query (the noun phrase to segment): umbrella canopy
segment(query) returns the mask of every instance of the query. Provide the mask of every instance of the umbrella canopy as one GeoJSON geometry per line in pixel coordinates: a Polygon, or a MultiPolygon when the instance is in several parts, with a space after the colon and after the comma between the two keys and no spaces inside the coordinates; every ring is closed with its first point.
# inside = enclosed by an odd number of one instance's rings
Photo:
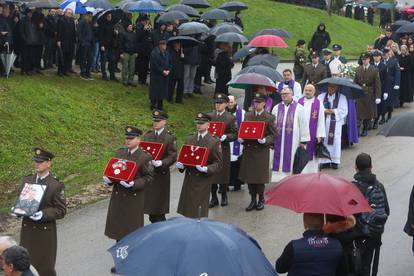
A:
{"type": "Polygon", "coordinates": [[[248,41],[248,39],[242,35],[241,34],[229,32],[230,33],[225,33],[221,34],[216,37],[215,42],[228,43],[247,43],[248,41]]]}
{"type": "Polygon", "coordinates": [[[275,29],[264,29],[257,32],[252,36],[252,38],[256,37],[260,35],[273,35],[281,37],[289,38],[293,37],[292,36],[290,32],[284,29],[281,29],[277,28],[275,29]]]}
{"type": "Polygon", "coordinates": [[[247,66],[237,73],[237,75],[248,73],[255,73],[266,76],[274,82],[276,83],[277,82],[283,81],[283,76],[276,70],[272,68],[262,65],[255,65],[253,66],[247,66]]]}
{"type": "Polygon", "coordinates": [[[396,33],[402,34],[403,33],[414,33],[414,23],[410,23],[408,24],[402,25],[401,27],[397,29],[396,33]]]}
{"type": "Polygon", "coordinates": [[[248,9],[248,6],[245,4],[241,2],[240,2],[230,1],[232,2],[228,2],[224,3],[217,8],[222,9],[231,12],[235,11],[239,11],[248,9]]]}
{"type": "Polygon", "coordinates": [[[275,56],[269,54],[266,54],[262,55],[256,55],[251,58],[247,63],[248,66],[259,65],[263,65],[271,68],[276,69],[278,64],[279,64],[279,59],[275,56]]]}
{"type": "Polygon", "coordinates": [[[113,8],[113,6],[106,0],[88,0],[85,4],[85,6],[90,7],[92,7],[96,9],[108,10],[113,8]]]}
{"type": "Polygon", "coordinates": [[[58,4],[56,0],[43,0],[39,1],[26,3],[26,7],[30,8],[34,8],[51,9],[59,9],[60,7],[59,2],[58,4]]]}
{"type": "Polygon", "coordinates": [[[402,26],[412,23],[410,21],[404,20],[398,20],[394,22],[391,26],[392,31],[394,31],[394,32],[402,26]]]}
{"type": "Polygon", "coordinates": [[[176,42],[180,42],[184,48],[188,48],[196,46],[201,43],[196,39],[188,36],[173,36],[168,39],[168,44],[176,42]]]}
{"type": "Polygon", "coordinates": [[[249,46],[254,47],[288,47],[287,43],[280,37],[275,35],[260,35],[255,37],[250,41],[249,46]]]}
{"type": "Polygon", "coordinates": [[[180,11],[168,11],[160,16],[157,20],[158,23],[162,23],[173,22],[177,20],[181,21],[184,20],[188,20],[189,18],[186,14],[180,11]]]}
{"type": "Polygon", "coordinates": [[[73,1],[74,0],[69,0],[62,2],[60,5],[60,9],[62,9],[64,11],[68,10],[66,9],[70,9],[76,14],[85,14],[87,11],[84,5],[81,1],[77,0],[73,1]]]}
{"type": "Polygon", "coordinates": [[[234,33],[243,34],[243,30],[237,25],[233,23],[221,23],[223,24],[219,24],[213,27],[210,31],[211,34],[217,36],[221,34],[228,33],[234,33]]]}
{"type": "Polygon", "coordinates": [[[167,6],[168,5],[167,0],[153,0],[155,1],[162,5],[163,6],[167,6]]]}
{"type": "Polygon", "coordinates": [[[234,226],[220,222],[207,219],[198,220],[184,217],[176,217],[166,221],[147,225],[129,234],[108,250],[112,255],[117,273],[128,276],[149,275],[251,275],[273,276],[277,274],[264,255],[257,242],[242,230],[234,226]]]}
{"type": "Polygon", "coordinates": [[[191,35],[195,34],[208,33],[210,30],[208,26],[202,23],[196,22],[189,22],[181,24],[178,28],[179,34],[180,35],[191,35]]]}
{"type": "Polygon", "coordinates": [[[240,49],[233,55],[232,60],[234,61],[238,61],[243,58],[255,52],[256,48],[253,48],[249,46],[246,46],[240,49]]]}
{"type": "Polygon", "coordinates": [[[12,67],[15,61],[17,56],[13,53],[15,52],[9,52],[9,49],[8,51],[0,54],[0,59],[4,67],[5,73],[7,78],[8,78],[12,67]]]}
{"type": "Polygon", "coordinates": [[[125,5],[124,8],[131,12],[150,13],[156,13],[164,11],[164,9],[159,2],[150,0],[142,0],[135,2],[131,2],[125,5]]]}
{"type": "Polygon", "coordinates": [[[410,13],[408,14],[414,13],[414,8],[404,8],[400,10],[404,12],[406,13],[410,13]]]}
{"type": "Polygon", "coordinates": [[[181,0],[180,3],[181,4],[187,5],[192,7],[195,8],[207,8],[211,6],[207,0],[181,0]]]}
{"type": "Polygon", "coordinates": [[[179,4],[175,4],[168,8],[167,11],[179,11],[184,13],[189,16],[194,17],[199,17],[200,15],[198,11],[192,7],[187,5],[179,4]]]}
{"type": "Polygon", "coordinates": [[[287,177],[271,188],[265,194],[266,200],[266,204],[279,206],[288,209],[292,210],[298,213],[314,213],[346,216],[358,213],[367,212],[371,212],[372,210],[364,196],[356,186],[350,182],[342,178],[320,173],[313,173],[309,174],[300,174],[287,177]]]}
{"type": "Polygon", "coordinates": [[[382,3],[376,6],[376,8],[381,9],[389,10],[393,10],[395,6],[395,4],[393,3],[384,3],[386,2],[382,3]]]}
{"type": "Polygon", "coordinates": [[[365,7],[372,7],[373,6],[372,3],[371,3],[368,1],[361,1],[357,2],[357,3],[365,7]]]}
{"type": "Polygon", "coordinates": [[[405,136],[414,137],[414,112],[409,112],[404,114],[403,114],[393,117],[390,121],[385,124],[379,132],[378,135],[383,135],[387,137],[390,136],[405,136]]]}
{"type": "Polygon", "coordinates": [[[347,97],[347,98],[356,99],[365,97],[365,95],[361,87],[353,82],[352,80],[345,78],[334,77],[330,77],[323,80],[316,84],[319,90],[320,91],[324,91],[324,92],[328,91],[327,88],[328,85],[331,84],[340,86],[340,90],[339,92],[347,97]]]}
{"type": "Polygon", "coordinates": [[[234,88],[246,89],[247,88],[253,86],[264,86],[268,89],[266,90],[273,92],[277,91],[277,88],[274,82],[269,78],[263,75],[255,73],[245,73],[243,74],[237,75],[229,82],[226,84],[234,88]]]}
{"type": "Polygon", "coordinates": [[[219,9],[213,9],[201,15],[201,18],[205,20],[226,20],[231,18],[231,15],[227,11],[219,9]]]}
{"type": "Polygon", "coordinates": [[[119,9],[114,9],[103,11],[102,12],[98,14],[97,19],[98,24],[101,24],[102,22],[102,20],[104,20],[106,16],[106,14],[110,13],[112,15],[111,22],[115,24],[115,23],[119,22],[122,18],[123,17],[123,13],[122,9],[118,8],[119,9]]]}

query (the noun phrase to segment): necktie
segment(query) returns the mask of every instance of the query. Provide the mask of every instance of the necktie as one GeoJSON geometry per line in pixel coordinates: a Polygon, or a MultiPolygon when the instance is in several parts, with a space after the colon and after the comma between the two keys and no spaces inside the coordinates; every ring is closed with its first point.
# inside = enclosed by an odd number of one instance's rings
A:
{"type": "Polygon", "coordinates": [[[155,137],[158,138],[159,134],[158,135],[158,131],[155,131],[155,137]]]}
{"type": "Polygon", "coordinates": [[[202,135],[199,135],[198,137],[198,141],[201,141],[202,137],[202,135]]]}

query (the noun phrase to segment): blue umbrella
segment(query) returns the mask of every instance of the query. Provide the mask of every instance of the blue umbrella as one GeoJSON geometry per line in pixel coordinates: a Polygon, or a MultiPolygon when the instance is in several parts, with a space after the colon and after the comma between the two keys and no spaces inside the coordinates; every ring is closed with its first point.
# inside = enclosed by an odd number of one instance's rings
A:
{"type": "Polygon", "coordinates": [[[96,9],[108,10],[113,8],[113,6],[106,1],[108,0],[88,0],[85,4],[85,6],[90,7],[92,7],[96,9]]]}
{"type": "Polygon", "coordinates": [[[176,217],[166,221],[148,225],[129,234],[108,250],[111,254],[114,260],[117,273],[128,276],[153,275],[151,276],[178,275],[186,276],[193,275],[225,276],[257,275],[264,276],[277,275],[272,266],[264,255],[256,241],[239,228],[228,224],[203,218],[199,220],[181,217],[176,217]]]}
{"type": "Polygon", "coordinates": [[[395,5],[394,3],[384,3],[386,2],[382,3],[376,6],[377,9],[383,9],[387,10],[387,9],[391,10],[394,9],[395,5]]]}
{"type": "Polygon", "coordinates": [[[129,11],[131,12],[150,13],[156,13],[164,11],[164,9],[159,2],[155,1],[147,0],[143,0],[141,1],[133,2],[126,4],[125,8],[129,11]]]}
{"type": "Polygon", "coordinates": [[[84,6],[84,2],[82,2],[79,0],[69,0],[62,2],[60,5],[60,9],[62,9],[64,11],[68,9],[70,9],[76,14],[85,14],[87,11],[86,7],[84,6]]]}

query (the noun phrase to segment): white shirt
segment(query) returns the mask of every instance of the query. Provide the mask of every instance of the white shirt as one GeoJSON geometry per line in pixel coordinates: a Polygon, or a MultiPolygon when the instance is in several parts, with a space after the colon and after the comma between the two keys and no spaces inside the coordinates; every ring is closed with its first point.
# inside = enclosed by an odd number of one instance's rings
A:
{"type": "MultiPolygon", "coordinates": [[[[302,97],[302,88],[300,84],[298,82],[294,81],[293,92],[293,98],[296,102],[297,101],[302,97]]],[[[284,84],[283,83],[283,88],[288,87],[288,85],[284,84]]],[[[276,84],[277,88],[279,86],[280,82],[276,84]]]]}
{"type": "Polygon", "coordinates": [[[39,181],[44,179],[49,176],[50,172],[47,172],[45,175],[40,177],[38,174],[36,177],[36,183],[40,182],[39,181]]]}
{"type": "Polygon", "coordinates": [[[140,147],[138,146],[134,148],[135,149],[129,150],[128,151],[131,155],[140,147]]]}
{"type": "Polygon", "coordinates": [[[158,136],[160,136],[164,130],[164,128],[162,128],[158,130],[155,130],[155,134],[158,136]]]}
{"type": "Polygon", "coordinates": [[[223,112],[216,111],[217,115],[218,116],[222,116],[224,114],[225,110],[221,111],[223,112]]]}
{"type": "Polygon", "coordinates": [[[202,133],[198,132],[197,139],[199,139],[200,134],[203,139],[206,135],[207,135],[208,131],[206,131],[202,133]]]}
{"type": "Polygon", "coordinates": [[[255,116],[259,116],[264,112],[264,108],[263,110],[259,112],[255,111],[255,116]]]}

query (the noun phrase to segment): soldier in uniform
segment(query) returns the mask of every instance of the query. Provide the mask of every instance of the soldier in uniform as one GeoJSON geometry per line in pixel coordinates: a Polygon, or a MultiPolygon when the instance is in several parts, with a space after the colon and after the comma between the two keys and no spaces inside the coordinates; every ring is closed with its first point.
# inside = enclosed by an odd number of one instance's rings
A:
{"type": "Polygon", "coordinates": [[[208,217],[209,203],[209,198],[211,187],[215,180],[215,175],[222,169],[223,159],[221,150],[220,141],[212,136],[208,131],[209,125],[211,118],[208,114],[202,113],[198,113],[195,121],[197,125],[197,132],[186,139],[185,144],[203,147],[207,148],[209,152],[206,166],[195,166],[195,167],[183,165],[181,162],[177,162],[176,165],[180,172],[185,174],[184,180],[180,196],[177,212],[184,216],[193,218],[202,217],[208,217]]]}
{"type": "Polygon", "coordinates": [[[260,210],[264,210],[264,193],[265,183],[269,182],[270,169],[269,167],[270,147],[274,142],[274,137],[276,132],[275,125],[275,116],[265,111],[266,96],[259,93],[256,93],[254,97],[254,110],[250,111],[245,114],[245,121],[262,121],[267,122],[263,139],[253,140],[244,140],[239,138],[238,141],[244,145],[243,153],[240,170],[239,177],[241,181],[248,184],[249,192],[251,196],[251,202],[245,211],[252,211],[253,209],[260,210]]]}
{"type": "Polygon", "coordinates": [[[165,214],[169,213],[170,193],[170,166],[176,162],[177,156],[176,136],[169,130],[166,127],[168,116],[167,111],[156,110],[152,112],[153,124],[153,129],[149,131],[144,135],[143,140],[151,142],[162,143],[165,149],[163,156],[161,156],[160,160],[152,160],[151,162],[154,167],[154,177],[152,183],[145,188],[144,212],[149,215],[149,219],[152,223],[166,220],[165,214]]]}
{"type": "Polygon", "coordinates": [[[299,82],[302,78],[304,72],[304,68],[306,61],[305,44],[305,40],[301,39],[297,41],[296,47],[294,55],[295,55],[295,60],[293,70],[295,76],[295,80],[299,82]]]}
{"type": "Polygon", "coordinates": [[[329,65],[331,61],[332,57],[331,54],[332,54],[331,50],[327,49],[324,49],[322,50],[323,58],[321,58],[320,63],[325,66],[327,74],[327,77],[331,77],[331,74],[329,65]]]}
{"type": "Polygon", "coordinates": [[[302,91],[307,83],[314,85],[316,84],[327,77],[327,73],[326,68],[325,66],[319,63],[319,56],[317,52],[312,52],[311,55],[311,63],[306,65],[305,68],[303,77],[302,82],[302,91]]]}
{"type": "Polygon", "coordinates": [[[372,119],[377,119],[377,105],[381,103],[381,84],[378,69],[371,65],[370,64],[370,55],[367,53],[362,56],[362,63],[356,70],[354,82],[362,87],[365,97],[361,98],[357,100],[357,116],[358,120],[362,120],[363,128],[360,136],[362,137],[367,136],[369,126],[372,119]]]}
{"type": "MultiPolygon", "coordinates": [[[[104,184],[113,187],[108,210],[105,231],[106,236],[117,241],[137,229],[144,225],[144,188],[152,183],[153,179],[153,167],[151,163],[152,156],[139,148],[140,138],[142,131],[134,126],[127,126],[125,129],[126,148],[119,149],[116,154],[116,158],[133,161],[137,164],[138,169],[133,181],[127,182],[126,181],[112,182],[108,177],[104,176],[103,179],[104,184]]],[[[110,272],[115,273],[114,266],[110,272]]]]}
{"type": "Polygon", "coordinates": [[[20,193],[26,183],[31,184],[37,184],[46,186],[45,192],[40,204],[38,211],[31,216],[23,218],[20,239],[20,244],[29,251],[31,258],[31,262],[41,276],[52,276],[56,275],[55,267],[57,247],[57,233],[56,220],[64,217],[66,213],[66,202],[64,194],[64,184],[51,175],[50,171],[54,155],[50,152],[39,148],[35,148],[35,154],[33,158],[35,162],[35,170],[36,174],[25,177],[22,182],[19,190],[20,193]]]}
{"type": "Polygon", "coordinates": [[[217,206],[219,202],[217,196],[218,184],[220,184],[221,196],[221,206],[227,206],[228,204],[227,194],[228,186],[230,179],[230,144],[228,143],[235,141],[237,138],[237,128],[236,119],[230,112],[226,111],[226,109],[229,99],[227,95],[221,93],[215,94],[215,110],[210,115],[212,121],[219,122],[223,122],[225,125],[225,130],[223,135],[219,138],[221,143],[222,152],[223,160],[223,167],[221,171],[216,174],[214,183],[211,190],[211,200],[209,206],[211,208],[217,206]]]}

